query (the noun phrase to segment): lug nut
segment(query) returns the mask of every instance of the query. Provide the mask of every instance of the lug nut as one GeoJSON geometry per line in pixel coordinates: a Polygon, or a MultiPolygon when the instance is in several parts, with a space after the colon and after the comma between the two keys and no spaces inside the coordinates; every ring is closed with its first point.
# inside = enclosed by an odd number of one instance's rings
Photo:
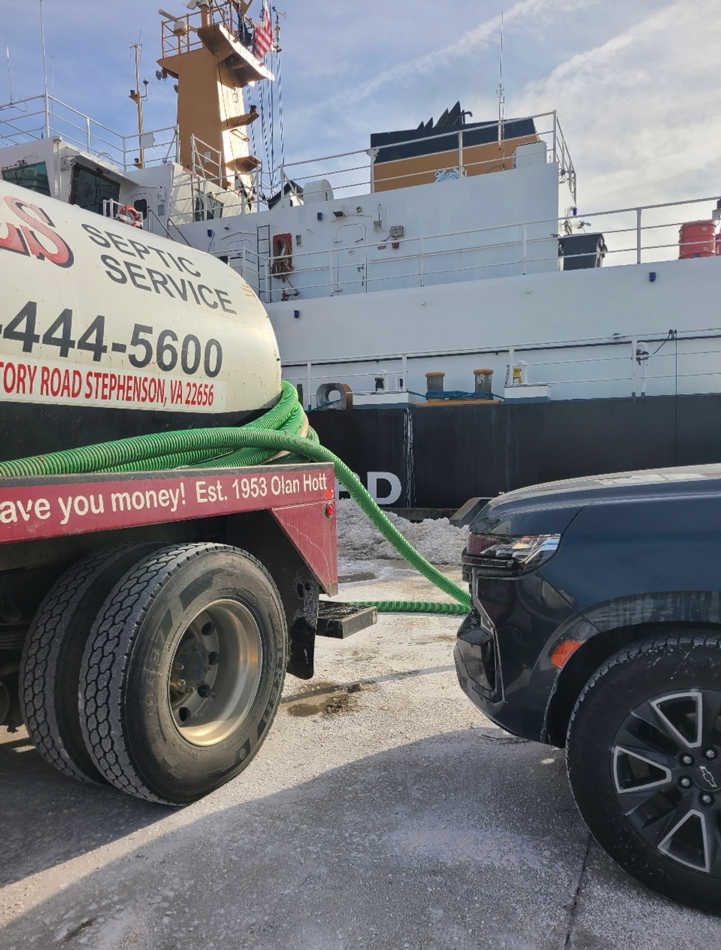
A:
{"type": "Polygon", "coordinates": [[[707,759],[715,759],[717,755],[716,751],[712,748],[706,749],[704,754],[707,759]]]}
{"type": "Polygon", "coordinates": [[[679,783],[683,788],[687,788],[691,787],[692,783],[691,779],[687,777],[682,777],[679,783]]]}
{"type": "Polygon", "coordinates": [[[681,760],[684,765],[689,766],[693,764],[693,760],[692,756],[688,754],[681,755],[681,760]]]}
{"type": "Polygon", "coordinates": [[[700,796],[702,804],[709,805],[711,804],[713,800],[711,795],[707,793],[705,793],[700,796]]]}

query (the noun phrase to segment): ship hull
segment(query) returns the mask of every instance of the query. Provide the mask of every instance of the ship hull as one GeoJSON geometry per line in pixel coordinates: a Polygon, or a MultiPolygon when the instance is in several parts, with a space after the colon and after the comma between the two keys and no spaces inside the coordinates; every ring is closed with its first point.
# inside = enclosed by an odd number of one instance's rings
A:
{"type": "Polygon", "coordinates": [[[716,257],[488,279],[273,304],[267,307],[279,344],[285,379],[303,385],[306,401],[314,405],[318,386],[329,381],[348,384],[355,393],[375,391],[377,378],[382,377],[386,390],[426,392],[426,372],[443,372],[445,390],[473,392],[475,368],[493,369],[493,392],[504,397],[511,363],[522,368],[525,383],[545,386],[551,400],[621,397],[639,393],[645,377],[647,395],[721,391],[718,302],[721,297],[721,257],[716,257]],[[643,364],[635,360],[635,343],[646,342],[651,357],[643,364]],[[677,340],[659,348],[672,327],[677,340]]]}
{"type": "Polygon", "coordinates": [[[541,403],[339,410],[314,411],[311,421],[323,444],[343,458],[384,505],[454,511],[472,497],[486,497],[543,482],[623,471],[721,462],[721,394],[690,395],[555,401],[541,403]]]}

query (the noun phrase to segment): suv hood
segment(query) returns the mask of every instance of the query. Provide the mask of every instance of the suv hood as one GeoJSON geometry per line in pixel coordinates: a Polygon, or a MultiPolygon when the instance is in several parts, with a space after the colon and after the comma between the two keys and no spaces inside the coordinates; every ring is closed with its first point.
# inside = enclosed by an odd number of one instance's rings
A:
{"type": "Polygon", "coordinates": [[[479,514],[471,525],[471,531],[478,533],[490,532],[504,534],[562,533],[577,513],[586,505],[661,497],[715,494],[721,493],[721,463],[605,474],[540,484],[506,493],[492,500],[479,514]]]}

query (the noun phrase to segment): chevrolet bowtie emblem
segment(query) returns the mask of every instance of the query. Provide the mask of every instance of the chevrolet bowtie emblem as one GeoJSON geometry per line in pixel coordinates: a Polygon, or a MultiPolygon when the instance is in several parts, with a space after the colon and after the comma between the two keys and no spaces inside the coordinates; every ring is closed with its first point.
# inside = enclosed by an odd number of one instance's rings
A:
{"type": "Polygon", "coordinates": [[[709,769],[704,765],[700,765],[699,769],[703,779],[710,787],[714,789],[718,789],[719,787],[713,775],[709,769]]]}

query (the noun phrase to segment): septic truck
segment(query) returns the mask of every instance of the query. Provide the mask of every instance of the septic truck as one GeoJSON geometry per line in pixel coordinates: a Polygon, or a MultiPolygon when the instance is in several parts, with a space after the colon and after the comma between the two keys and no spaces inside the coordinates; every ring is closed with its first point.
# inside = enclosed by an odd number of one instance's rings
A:
{"type": "Polygon", "coordinates": [[[222,261],[123,223],[0,182],[0,623],[0,725],[25,725],[41,757],[66,775],[85,782],[108,783],[141,798],[177,806],[192,802],[235,776],[252,760],[274,721],[286,672],[305,679],[313,676],[315,636],[344,636],[374,621],[375,610],[319,600],[337,592],[334,466],[286,456],[269,428],[307,436],[307,420],[287,386],[281,388],[279,351],[267,315],[248,285],[222,261]]]}

